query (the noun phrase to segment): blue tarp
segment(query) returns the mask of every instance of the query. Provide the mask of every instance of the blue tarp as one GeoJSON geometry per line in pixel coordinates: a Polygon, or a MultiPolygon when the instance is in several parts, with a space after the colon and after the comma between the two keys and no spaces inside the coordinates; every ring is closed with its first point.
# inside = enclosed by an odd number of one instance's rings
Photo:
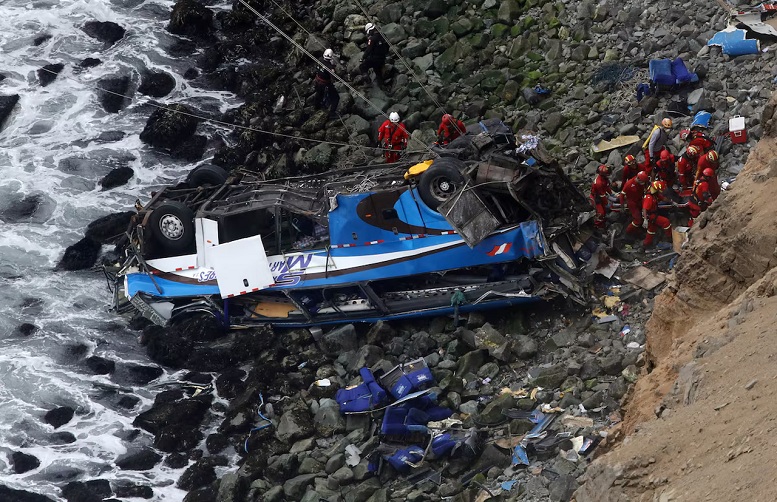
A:
{"type": "Polygon", "coordinates": [[[723,54],[734,57],[743,55],[759,53],[759,45],[757,40],[745,38],[747,32],[743,29],[738,29],[730,27],[715,34],[708,42],[707,46],[721,46],[723,54]]]}
{"type": "Polygon", "coordinates": [[[654,84],[662,86],[672,86],[698,82],[698,75],[689,71],[682,59],[678,57],[674,60],[664,59],[654,59],[649,61],[649,67],[650,79],[654,84]]]}
{"type": "Polygon", "coordinates": [[[691,128],[695,127],[699,127],[708,128],[711,117],[710,113],[706,111],[700,111],[696,113],[690,126],[691,128]]]}

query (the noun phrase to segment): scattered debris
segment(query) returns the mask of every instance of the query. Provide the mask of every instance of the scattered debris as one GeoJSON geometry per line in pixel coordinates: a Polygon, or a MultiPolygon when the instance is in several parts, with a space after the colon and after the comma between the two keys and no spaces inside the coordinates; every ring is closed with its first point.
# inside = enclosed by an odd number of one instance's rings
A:
{"type": "Polygon", "coordinates": [[[646,290],[652,290],[665,282],[666,278],[664,273],[652,271],[651,269],[643,266],[638,266],[621,275],[622,279],[634,285],[646,290]]]}
{"type": "Polygon", "coordinates": [[[757,379],[753,379],[745,385],[745,389],[747,390],[751,390],[756,384],[758,381],[757,379]]]}
{"type": "Polygon", "coordinates": [[[733,57],[750,54],[757,54],[760,52],[759,41],[752,39],[746,39],[746,31],[743,29],[738,29],[732,26],[730,26],[725,29],[715,34],[708,42],[707,46],[721,46],[723,54],[728,55],[733,57]]]}
{"type": "Polygon", "coordinates": [[[631,145],[639,141],[641,137],[634,135],[622,135],[608,141],[604,140],[600,141],[594,145],[591,148],[594,153],[599,153],[631,145]]]}

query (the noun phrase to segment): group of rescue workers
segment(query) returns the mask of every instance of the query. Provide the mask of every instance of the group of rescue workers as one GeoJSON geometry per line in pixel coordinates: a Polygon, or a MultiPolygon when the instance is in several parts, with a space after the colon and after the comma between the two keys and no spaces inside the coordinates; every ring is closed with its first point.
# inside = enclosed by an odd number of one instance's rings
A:
{"type": "Polygon", "coordinates": [[[691,214],[686,226],[691,226],[693,222],[719,195],[721,189],[716,176],[720,158],[714,144],[702,128],[692,128],[686,138],[688,143],[683,154],[676,158],[666,146],[674,124],[670,118],[664,118],[660,125],[655,125],[643,147],[645,160],[639,164],[633,155],[625,155],[621,182],[610,180],[611,170],[607,165],[600,165],[591,188],[590,198],[595,210],[594,226],[601,229],[605,228],[607,213],[612,208],[625,206],[630,214],[630,222],[624,231],[631,236],[638,237],[643,229],[647,232],[642,243],[645,248],[652,246],[659,228],[671,240],[672,225],[667,217],[659,213],[659,203],[665,201],[670,205],[676,207],[683,203],[691,214]],[[615,190],[620,190],[616,197],[615,190]]]}

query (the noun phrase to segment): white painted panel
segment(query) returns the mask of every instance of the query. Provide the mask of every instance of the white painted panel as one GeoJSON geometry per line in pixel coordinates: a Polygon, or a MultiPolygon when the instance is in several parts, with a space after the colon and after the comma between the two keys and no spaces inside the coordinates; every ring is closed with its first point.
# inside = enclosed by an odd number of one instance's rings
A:
{"type": "Polygon", "coordinates": [[[218,230],[218,225],[217,221],[203,218],[195,218],[196,233],[197,259],[197,263],[199,267],[203,267],[214,268],[209,257],[209,250],[214,247],[219,245],[218,230]]]}
{"type": "Polygon", "coordinates": [[[263,289],[275,283],[260,236],[255,236],[219,245],[208,249],[208,260],[212,263],[222,298],[241,295],[263,289]]]}

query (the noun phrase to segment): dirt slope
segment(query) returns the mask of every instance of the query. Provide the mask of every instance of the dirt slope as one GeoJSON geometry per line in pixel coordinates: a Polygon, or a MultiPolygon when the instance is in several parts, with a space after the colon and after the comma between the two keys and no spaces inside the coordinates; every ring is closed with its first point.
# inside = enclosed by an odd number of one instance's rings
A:
{"type": "Polygon", "coordinates": [[[777,426],[777,400],[769,397],[777,392],[777,345],[773,326],[777,316],[777,189],[777,142],[773,117],[777,100],[773,96],[761,120],[768,134],[751,153],[745,168],[732,186],[697,223],[666,290],[656,299],[653,315],[647,326],[650,373],[639,380],[629,403],[623,430],[628,435],[619,447],[600,458],[587,471],[586,482],[576,494],[577,502],[635,500],[731,500],[746,493],[751,500],[775,500],[768,482],[777,459],[773,429],[777,426]]]}

